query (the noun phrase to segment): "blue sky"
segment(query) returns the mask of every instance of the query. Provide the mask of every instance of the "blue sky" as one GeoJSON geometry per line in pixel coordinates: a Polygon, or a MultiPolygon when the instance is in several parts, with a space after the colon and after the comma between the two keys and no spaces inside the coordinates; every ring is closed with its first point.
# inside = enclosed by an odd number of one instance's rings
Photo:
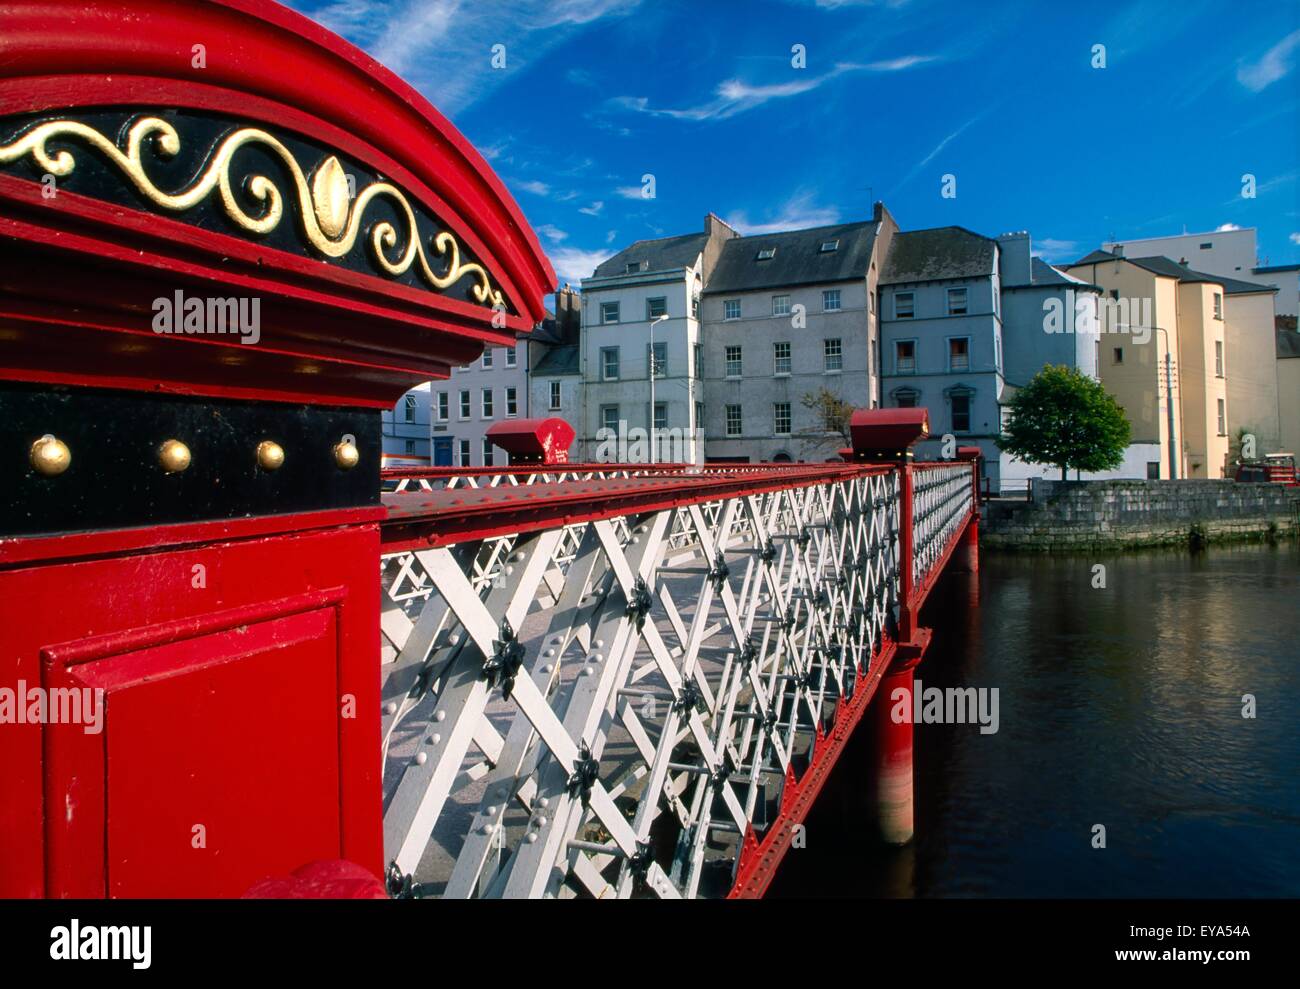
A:
{"type": "Polygon", "coordinates": [[[1071,261],[1107,240],[1212,230],[1226,224],[1257,228],[1259,252],[1271,265],[1300,261],[1300,0],[1131,0],[1119,3],[940,0],[293,0],[290,4],[351,40],[416,86],[487,156],[532,222],[562,281],[578,281],[602,259],[639,238],[698,231],[710,210],[747,232],[849,221],[869,216],[872,199],[883,199],[904,230],[956,223],[987,235],[1027,228],[1038,252],[1051,261],[1071,261]],[[956,198],[941,197],[943,175],[956,176],[956,198]],[[655,199],[640,195],[644,174],[655,176],[655,199]],[[1255,175],[1256,198],[1241,196],[1245,173],[1255,175]],[[493,67],[493,45],[505,45],[505,68],[493,67]],[[1105,68],[1093,68],[1095,45],[1105,45],[1105,68]],[[792,66],[794,45],[804,45],[806,66],[792,66]]]}

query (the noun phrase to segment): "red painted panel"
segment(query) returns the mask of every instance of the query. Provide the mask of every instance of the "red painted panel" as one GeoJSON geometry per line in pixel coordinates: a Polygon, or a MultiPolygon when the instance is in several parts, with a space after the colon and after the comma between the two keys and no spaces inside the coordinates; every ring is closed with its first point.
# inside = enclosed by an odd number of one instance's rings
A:
{"type": "Polygon", "coordinates": [[[0,566],[0,688],[86,682],[108,689],[112,698],[102,734],[86,734],[78,725],[0,724],[0,896],[211,893],[238,895],[263,876],[288,873],[314,858],[346,858],[382,876],[378,646],[377,528],[371,525],[296,534],[265,535],[121,557],[71,559],[55,565],[0,566]],[[201,813],[210,816],[207,859],[178,852],[167,833],[201,813]],[[196,567],[204,567],[202,586],[196,586],[196,567]]]}
{"type": "Polygon", "coordinates": [[[134,676],[106,692],[111,718],[106,725],[108,891],[111,896],[235,896],[281,865],[280,842],[267,837],[291,829],[297,852],[306,860],[340,855],[336,634],[333,610],[318,610],[92,664],[127,667],[82,675],[88,684],[134,676]],[[166,800],[158,801],[158,781],[168,781],[166,800]],[[287,731],[283,714],[293,711],[292,729],[287,731]]]}

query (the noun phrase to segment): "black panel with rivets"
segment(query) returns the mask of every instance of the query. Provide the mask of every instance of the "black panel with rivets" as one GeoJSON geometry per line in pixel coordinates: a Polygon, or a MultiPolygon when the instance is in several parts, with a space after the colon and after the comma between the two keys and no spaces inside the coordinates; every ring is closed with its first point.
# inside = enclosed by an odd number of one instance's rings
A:
{"type": "Polygon", "coordinates": [[[379,503],[381,450],[380,413],[372,410],[145,395],[130,392],[0,384],[0,537],[116,529],[375,505],[379,503]],[[70,458],[65,471],[47,476],[32,466],[32,445],[48,435],[65,445],[70,458]],[[168,473],[160,463],[159,447],[174,439],[190,448],[190,464],[184,471],[168,473]],[[283,465],[271,472],[258,465],[257,449],[266,440],[284,449],[283,465]],[[351,437],[359,456],[356,467],[341,469],[334,448],[351,437]]]}

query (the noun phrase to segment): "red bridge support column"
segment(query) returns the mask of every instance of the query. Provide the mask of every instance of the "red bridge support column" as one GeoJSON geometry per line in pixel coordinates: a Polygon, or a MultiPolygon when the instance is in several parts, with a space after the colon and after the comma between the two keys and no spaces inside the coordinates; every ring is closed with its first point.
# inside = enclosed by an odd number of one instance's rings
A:
{"type": "Polygon", "coordinates": [[[914,831],[913,715],[915,708],[913,693],[915,667],[919,664],[930,641],[930,630],[918,629],[912,642],[900,644],[890,669],[886,673],[873,700],[873,716],[877,756],[875,792],[878,824],[882,840],[887,844],[901,846],[911,840],[914,831]]]}
{"type": "Polygon", "coordinates": [[[972,517],[953,552],[951,560],[951,568],[953,572],[977,574],[979,570],[979,546],[978,542],[979,528],[979,519],[977,515],[972,517]]]}

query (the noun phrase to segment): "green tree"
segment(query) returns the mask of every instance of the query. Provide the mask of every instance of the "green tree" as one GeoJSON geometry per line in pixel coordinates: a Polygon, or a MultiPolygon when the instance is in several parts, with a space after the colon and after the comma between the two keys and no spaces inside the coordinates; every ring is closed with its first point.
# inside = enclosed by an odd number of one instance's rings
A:
{"type": "Polygon", "coordinates": [[[1047,365],[1016,393],[1010,405],[1010,419],[998,443],[1001,449],[1028,462],[1060,466],[1063,481],[1069,469],[1093,472],[1113,469],[1122,463],[1124,452],[1130,441],[1131,429],[1122,409],[1100,383],[1071,367],[1047,365]]]}

